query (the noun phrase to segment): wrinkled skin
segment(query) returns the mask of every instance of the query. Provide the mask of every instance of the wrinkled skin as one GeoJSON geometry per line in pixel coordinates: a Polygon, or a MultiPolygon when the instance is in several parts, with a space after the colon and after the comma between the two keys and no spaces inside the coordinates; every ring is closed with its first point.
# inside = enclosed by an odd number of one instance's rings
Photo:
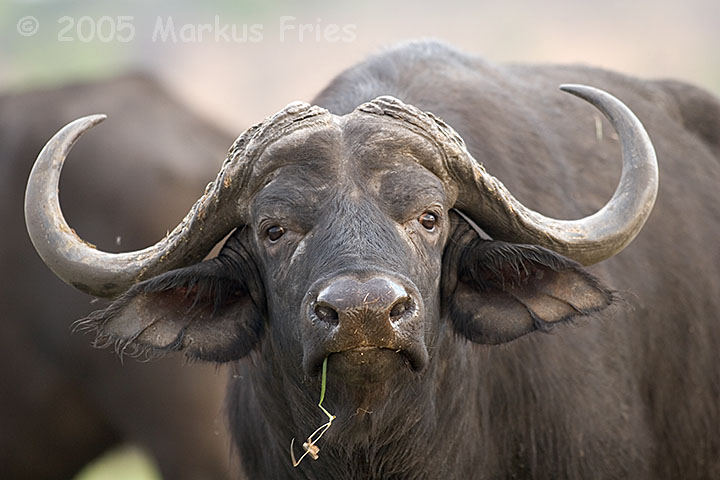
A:
{"type": "Polygon", "coordinates": [[[191,357],[214,361],[238,361],[228,394],[230,427],[248,478],[714,478],[720,474],[718,346],[720,342],[717,289],[720,253],[711,246],[719,227],[715,187],[720,180],[720,107],[716,99],[692,87],[672,82],[647,82],[585,67],[496,66],[434,43],[416,43],[388,51],[341,74],[313,101],[343,117],[332,127],[299,131],[270,145],[258,160],[248,222],[238,227],[216,259],[172,271],[136,285],[110,307],[87,320],[103,342],[119,342],[149,354],[183,349],[191,357]],[[434,169],[437,153],[422,136],[389,119],[369,119],[352,112],[361,103],[386,93],[439,116],[461,133],[473,155],[525,202],[559,218],[580,217],[596,210],[609,196],[618,174],[616,142],[607,123],[598,128],[594,110],[551,91],[567,80],[592,84],[617,94],[645,122],[661,160],[664,183],[646,229],[624,253],[590,270],[538,246],[503,243],[474,231],[451,211],[458,191],[434,169]],[[326,408],[338,417],[319,443],[319,460],[306,459],[294,470],[289,461],[289,442],[295,437],[295,447],[325,420],[317,405],[320,389],[319,366],[328,357],[326,408]],[[364,292],[378,302],[345,304],[371,285],[391,286],[381,292],[364,292]],[[392,294],[398,284],[410,300],[392,294]],[[408,305],[393,317],[394,305],[408,305]]]}

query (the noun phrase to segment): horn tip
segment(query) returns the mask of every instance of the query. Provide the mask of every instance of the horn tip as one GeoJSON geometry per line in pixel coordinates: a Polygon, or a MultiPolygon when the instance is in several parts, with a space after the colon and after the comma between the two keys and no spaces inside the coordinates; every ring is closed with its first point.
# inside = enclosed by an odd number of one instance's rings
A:
{"type": "Polygon", "coordinates": [[[73,136],[77,139],[77,138],[88,130],[107,119],[107,114],[91,114],[77,119],[67,124],[58,134],[64,131],[69,132],[74,132],[73,136]]]}
{"type": "Polygon", "coordinates": [[[566,83],[567,84],[562,84],[558,87],[562,91],[576,95],[586,92],[590,91],[599,90],[594,87],[582,84],[566,83]]]}
{"type": "Polygon", "coordinates": [[[107,119],[107,115],[102,113],[98,114],[94,114],[86,116],[81,119],[82,120],[86,122],[92,126],[97,125],[97,124],[102,122],[107,119]]]}
{"type": "Polygon", "coordinates": [[[575,96],[588,102],[596,106],[597,108],[599,102],[617,102],[618,100],[606,91],[592,86],[581,84],[562,84],[559,88],[560,90],[575,96]]]}

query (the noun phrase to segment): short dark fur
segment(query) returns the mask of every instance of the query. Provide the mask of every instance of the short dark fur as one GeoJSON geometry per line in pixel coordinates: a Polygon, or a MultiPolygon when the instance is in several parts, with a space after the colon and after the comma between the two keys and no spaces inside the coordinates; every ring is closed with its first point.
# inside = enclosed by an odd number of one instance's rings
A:
{"type": "MultiPolygon", "coordinates": [[[[589,67],[494,65],[431,41],[404,45],[363,62],[338,76],[313,102],[341,115],[380,95],[391,95],[442,118],[462,135],[471,153],[525,203],[557,217],[578,217],[595,211],[609,197],[619,170],[617,145],[606,122],[598,138],[593,108],[554,91],[561,82],[585,83],[607,90],[622,99],[645,123],[660,158],[662,185],[656,208],[645,229],[624,253],[588,271],[555,253],[534,246],[510,244],[481,239],[463,222],[451,216],[438,180],[416,164],[367,149],[357,156],[357,138],[371,138],[373,123],[354,123],[340,135],[323,137],[321,149],[310,140],[303,148],[314,155],[290,156],[257,198],[293,199],[279,204],[255,200],[250,209],[262,218],[283,219],[287,232],[277,243],[268,242],[261,219],[245,228],[255,234],[229,241],[242,242],[257,268],[267,309],[263,335],[251,327],[252,353],[236,364],[228,399],[231,429],[248,478],[372,478],[695,479],[720,477],[720,394],[719,251],[714,245],[720,227],[716,188],[720,181],[716,131],[698,125],[719,102],[691,86],[638,80],[589,67]],[[421,372],[404,367],[382,382],[358,384],[334,374],[332,352],[325,405],[338,418],[320,444],[320,459],[291,468],[288,449],[291,437],[300,440],[324,420],[316,405],[320,386],[317,374],[302,365],[314,338],[301,309],[307,293],[324,279],[346,272],[392,272],[415,286],[424,303],[423,341],[431,359],[421,372]],[[412,220],[433,199],[441,206],[437,233],[425,232],[412,220]],[[613,289],[632,292],[629,308],[610,310],[613,289]],[[596,318],[543,335],[531,332],[590,315],[596,318]],[[425,200],[419,192],[435,192],[425,200]]],[[[186,273],[175,273],[134,289],[115,306],[94,318],[101,323],[118,317],[140,295],[157,295],[169,285],[189,286],[186,273]]],[[[242,325],[251,325],[259,303],[248,298],[234,304],[242,325]]],[[[231,287],[205,289],[217,292],[242,292],[247,278],[224,278],[231,287]]],[[[113,337],[131,341],[139,331],[127,328],[113,337]]]]}

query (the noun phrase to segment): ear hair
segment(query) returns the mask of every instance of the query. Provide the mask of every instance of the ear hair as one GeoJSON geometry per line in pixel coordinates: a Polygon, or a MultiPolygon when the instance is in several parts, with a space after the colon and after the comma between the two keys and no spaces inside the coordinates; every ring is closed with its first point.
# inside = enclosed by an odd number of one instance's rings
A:
{"type": "Polygon", "coordinates": [[[580,317],[587,317],[610,306],[615,301],[616,295],[576,262],[542,247],[484,240],[473,234],[468,226],[459,225],[446,251],[444,262],[443,295],[448,314],[457,332],[473,342],[487,344],[505,343],[537,330],[547,332],[556,325],[580,317]]]}
{"type": "MultiPolygon", "coordinates": [[[[530,266],[533,264],[545,267],[556,272],[572,270],[583,270],[582,266],[574,261],[542,247],[531,245],[522,245],[496,241],[489,242],[477,239],[465,249],[460,260],[461,267],[459,272],[461,276],[466,275],[480,290],[485,290],[491,287],[498,287],[504,290],[506,286],[510,287],[521,285],[528,282],[532,274],[530,266]]],[[[594,283],[598,282],[593,278],[594,283]]]]}
{"type": "Polygon", "coordinates": [[[263,331],[262,313],[264,306],[254,285],[248,285],[247,280],[257,273],[245,271],[249,267],[228,254],[188,267],[168,272],[135,285],[106,308],[98,311],[75,323],[75,330],[94,332],[94,346],[101,348],[113,347],[117,354],[150,359],[162,356],[167,353],[184,349],[189,357],[204,360],[222,362],[241,357],[248,353],[257,342],[263,331]]]}

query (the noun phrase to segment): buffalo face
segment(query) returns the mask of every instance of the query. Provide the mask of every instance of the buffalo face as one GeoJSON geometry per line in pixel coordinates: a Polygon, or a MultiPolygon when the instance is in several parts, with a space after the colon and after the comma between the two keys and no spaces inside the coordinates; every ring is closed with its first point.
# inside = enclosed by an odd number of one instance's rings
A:
{"type": "Polygon", "coordinates": [[[262,270],[269,311],[271,340],[279,349],[298,352],[306,374],[317,374],[324,358],[329,356],[329,366],[351,384],[384,380],[398,372],[421,372],[428,363],[428,344],[436,334],[440,306],[439,290],[442,255],[450,229],[449,211],[455,198],[443,182],[423,165],[423,159],[438,153],[430,142],[383,119],[368,123],[366,118],[351,117],[347,121],[308,135],[290,136],[269,147],[258,163],[267,163],[270,172],[251,204],[251,226],[254,236],[253,247],[262,270]]]}

